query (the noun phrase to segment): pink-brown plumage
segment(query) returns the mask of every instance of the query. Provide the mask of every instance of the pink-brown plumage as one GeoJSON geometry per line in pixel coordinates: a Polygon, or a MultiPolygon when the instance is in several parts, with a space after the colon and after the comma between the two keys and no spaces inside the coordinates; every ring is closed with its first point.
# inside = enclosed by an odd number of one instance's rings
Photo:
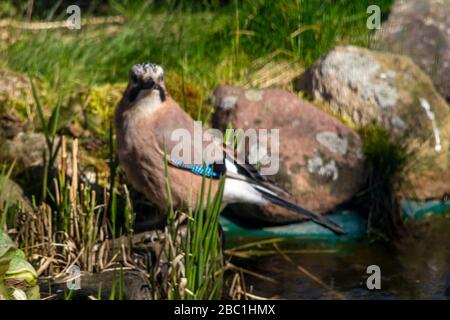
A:
{"type": "MultiPolygon", "coordinates": [[[[119,159],[129,181],[137,190],[143,193],[156,205],[162,209],[167,208],[168,199],[166,189],[166,181],[164,173],[164,152],[169,153],[174,142],[169,138],[174,129],[185,128],[193,131],[194,122],[179,106],[171,97],[167,96],[165,101],[155,109],[149,111],[146,106],[133,105],[123,97],[116,110],[115,117],[117,140],[117,147],[119,159]]],[[[184,209],[189,205],[194,207],[199,198],[202,181],[202,177],[173,166],[168,166],[168,175],[175,209],[184,209]]],[[[211,189],[213,196],[217,190],[218,184],[217,180],[211,180],[211,189]]]]}
{"type": "Polygon", "coordinates": [[[338,234],[342,234],[343,230],[338,225],[322,216],[301,207],[283,197],[288,195],[263,176],[249,163],[236,163],[233,151],[224,148],[221,140],[217,141],[211,136],[196,143],[195,138],[195,123],[169,95],[165,88],[163,80],[163,70],[160,66],[152,64],[133,65],[130,75],[130,80],[123,97],[116,108],[115,121],[119,162],[124,170],[129,181],[137,190],[143,193],[155,205],[164,210],[168,204],[167,181],[165,173],[165,161],[168,161],[168,178],[174,209],[182,210],[195,207],[200,196],[203,177],[179,165],[177,160],[170,158],[174,147],[179,141],[172,139],[172,134],[177,130],[181,129],[188,133],[190,151],[194,162],[186,165],[200,165],[204,163],[222,168],[215,178],[207,180],[208,187],[211,186],[211,194],[214,196],[218,189],[218,175],[225,175],[225,183],[222,203],[242,202],[263,205],[271,203],[288,209],[304,216],[338,234]],[[204,148],[212,141],[219,147],[212,160],[205,157],[204,148]],[[201,163],[196,163],[198,158],[201,163]]]}

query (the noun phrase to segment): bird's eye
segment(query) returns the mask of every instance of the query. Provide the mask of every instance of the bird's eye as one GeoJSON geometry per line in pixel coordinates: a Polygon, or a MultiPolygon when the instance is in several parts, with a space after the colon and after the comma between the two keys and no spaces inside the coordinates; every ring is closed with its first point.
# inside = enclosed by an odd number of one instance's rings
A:
{"type": "Polygon", "coordinates": [[[131,78],[134,83],[138,82],[138,78],[136,74],[134,73],[132,73],[131,76],[131,78]]]}
{"type": "Polygon", "coordinates": [[[164,79],[163,75],[160,75],[159,78],[159,82],[162,82],[164,79]]]}

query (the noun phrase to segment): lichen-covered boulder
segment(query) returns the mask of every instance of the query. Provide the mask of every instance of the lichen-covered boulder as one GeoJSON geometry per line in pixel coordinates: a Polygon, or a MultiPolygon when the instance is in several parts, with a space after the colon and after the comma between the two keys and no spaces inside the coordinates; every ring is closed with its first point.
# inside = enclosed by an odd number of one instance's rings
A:
{"type": "Polygon", "coordinates": [[[0,113],[7,112],[11,113],[12,112],[23,117],[26,117],[29,105],[33,104],[33,97],[30,82],[26,75],[8,70],[0,70],[0,113]]]}
{"type": "Polygon", "coordinates": [[[407,1],[397,1],[392,7],[387,21],[383,23],[375,38],[374,48],[377,48],[409,56],[417,64],[428,74],[443,97],[450,101],[450,0],[411,0],[407,1]]]}
{"type": "MultiPolygon", "coordinates": [[[[17,133],[28,130],[32,130],[41,126],[38,119],[30,79],[26,74],[15,72],[4,68],[0,73],[0,138],[13,138],[17,133]]],[[[45,106],[56,101],[57,92],[54,90],[49,90],[45,83],[37,79],[33,79],[34,84],[41,103],[44,107],[44,114],[48,117],[51,110],[45,106]]]]}
{"type": "Polygon", "coordinates": [[[47,146],[44,133],[20,132],[12,139],[7,139],[3,141],[0,141],[0,161],[11,163],[16,159],[16,169],[20,171],[31,167],[42,166],[45,152],[47,148],[47,146]]]}
{"type": "Polygon", "coordinates": [[[0,176],[0,205],[6,203],[10,206],[17,206],[21,209],[26,212],[32,212],[32,206],[29,200],[25,195],[23,190],[17,183],[5,176],[0,176]]]}
{"type": "Polygon", "coordinates": [[[450,110],[446,102],[437,92],[430,78],[409,58],[401,55],[371,51],[366,49],[349,46],[335,48],[324,56],[295,82],[295,89],[306,91],[312,98],[327,104],[331,111],[352,122],[357,127],[362,127],[376,123],[386,128],[396,137],[415,150],[411,165],[410,176],[411,187],[402,191],[405,196],[422,199],[441,197],[450,191],[449,177],[450,110]]]}
{"type": "MultiPolygon", "coordinates": [[[[279,129],[279,170],[277,174],[269,177],[287,190],[292,194],[292,200],[307,208],[322,213],[332,210],[353,196],[360,186],[363,168],[363,160],[361,154],[361,141],[355,132],[327,113],[306,102],[292,93],[281,89],[245,90],[239,87],[221,86],[215,90],[213,97],[215,108],[213,119],[213,126],[224,131],[230,123],[234,129],[279,129]]],[[[261,210],[254,207],[242,205],[236,205],[233,210],[238,217],[254,219],[271,223],[285,223],[301,220],[298,215],[278,207],[268,206],[261,210]]]]}
{"type": "Polygon", "coordinates": [[[101,139],[108,142],[109,136],[109,130],[114,108],[119,101],[127,84],[121,83],[117,84],[107,84],[89,87],[82,87],[77,90],[63,102],[61,110],[61,117],[60,124],[63,129],[67,129],[69,135],[78,138],[83,138],[86,145],[97,151],[99,142],[94,139],[101,139]]]}
{"type": "Polygon", "coordinates": [[[8,70],[0,70],[0,138],[12,138],[17,134],[33,124],[29,120],[32,114],[31,107],[33,103],[33,99],[31,87],[29,80],[25,75],[8,70]]]}

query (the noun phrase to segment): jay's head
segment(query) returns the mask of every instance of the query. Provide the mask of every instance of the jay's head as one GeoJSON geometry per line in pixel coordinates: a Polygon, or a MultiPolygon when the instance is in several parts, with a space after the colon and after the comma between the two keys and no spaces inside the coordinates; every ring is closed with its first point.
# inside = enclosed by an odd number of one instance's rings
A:
{"type": "Polygon", "coordinates": [[[133,102],[140,97],[144,97],[151,94],[158,93],[162,102],[165,100],[164,73],[164,71],[162,67],[158,65],[150,63],[145,63],[143,64],[136,64],[131,68],[130,73],[130,77],[128,87],[128,98],[130,102],[133,102]]]}

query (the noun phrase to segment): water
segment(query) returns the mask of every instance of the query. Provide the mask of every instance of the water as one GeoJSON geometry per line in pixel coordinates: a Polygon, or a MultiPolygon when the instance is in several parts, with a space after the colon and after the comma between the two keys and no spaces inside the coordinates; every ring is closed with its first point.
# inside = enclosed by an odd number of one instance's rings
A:
{"type": "MultiPolygon", "coordinates": [[[[277,244],[283,250],[287,250],[288,261],[280,254],[275,252],[269,255],[246,258],[231,257],[231,263],[273,279],[275,282],[266,281],[250,275],[245,276],[247,290],[252,287],[252,293],[263,297],[287,299],[335,299],[340,297],[347,299],[450,299],[450,217],[447,215],[424,218],[416,222],[411,233],[396,245],[371,244],[364,240],[341,242],[309,241],[298,239],[290,239],[277,244]],[[366,284],[367,276],[366,270],[369,265],[378,265],[381,270],[381,290],[368,290],[366,284]],[[313,277],[320,280],[324,285],[319,284],[313,277]],[[305,268],[312,277],[304,273],[305,268]]],[[[251,239],[228,238],[228,248],[251,241],[251,239]]],[[[257,249],[259,253],[269,250],[274,250],[273,245],[264,245],[257,249]]]]}

